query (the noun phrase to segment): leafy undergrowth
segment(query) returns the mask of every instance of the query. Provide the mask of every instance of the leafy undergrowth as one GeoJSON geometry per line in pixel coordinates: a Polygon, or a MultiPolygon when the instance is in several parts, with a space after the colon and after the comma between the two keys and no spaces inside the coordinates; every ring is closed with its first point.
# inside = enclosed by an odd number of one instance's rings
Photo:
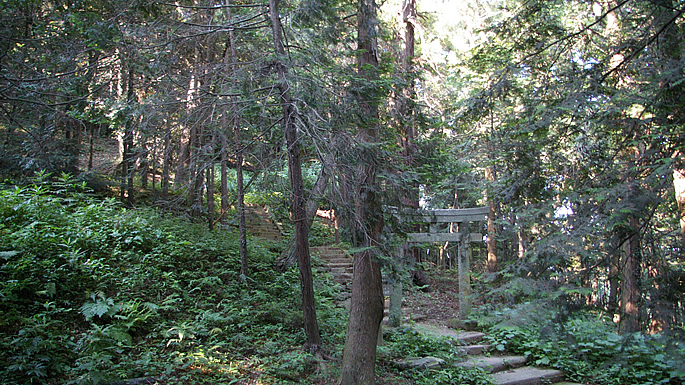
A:
{"type": "Polygon", "coordinates": [[[620,335],[616,324],[600,314],[586,310],[569,310],[563,301],[550,300],[556,295],[533,290],[527,294],[517,289],[512,291],[521,294],[521,302],[508,306],[482,306],[478,315],[487,332],[489,341],[497,351],[505,351],[528,356],[532,364],[552,367],[564,371],[568,379],[581,383],[601,385],[619,385],[682,384],[685,380],[685,342],[677,330],[661,335],[648,335],[641,333],[620,335]]]}
{"type": "MultiPolygon", "coordinates": [[[[301,348],[305,340],[300,309],[300,293],[297,270],[280,273],[272,269],[278,253],[253,241],[249,243],[249,275],[240,276],[238,237],[233,230],[208,231],[205,226],[145,209],[125,210],[113,199],[96,199],[65,174],[54,183],[39,180],[27,187],[10,186],[0,191],[0,360],[0,384],[108,384],[124,379],[152,377],[160,384],[333,384],[338,373],[346,325],[346,311],[336,304],[339,289],[328,275],[317,274],[316,289],[318,320],[327,353],[335,359],[322,363],[301,348]]],[[[379,384],[413,384],[488,383],[484,374],[460,369],[399,371],[392,361],[419,347],[435,356],[450,356],[454,348],[410,334],[397,334],[391,335],[379,355],[379,384]]]]}
{"type": "MultiPolygon", "coordinates": [[[[159,384],[333,384],[338,373],[346,325],[346,311],[336,304],[339,288],[327,274],[317,274],[317,312],[326,352],[334,359],[323,363],[301,349],[304,342],[297,270],[278,272],[272,269],[280,251],[250,241],[248,277],[239,275],[238,236],[231,230],[208,231],[204,226],[147,209],[125,210],[114,199],[95,199],[66,175],[52,183],[41,181],[25,187],[12,186],[0,191],[0,353],[0,384],[108,384],[125,378],[154,377],[159,384]]],[[[563,369],[572,380],[597,384],[651,384],[680,383],[685,376],[685,345],[671,336],[618,335],[613,324],[590,312],[560,315],[553,301],[538,292],[524,293],[514,284],[504,293],[518,299],[510,309],[495,305],[481,308],[480,321],[490,325],[491,342],[499,349],[527,355],[536,363],[563,369]]],[[[401,369],[394,363],[409,356],[434,356],[452,363],[460,358],[452,345],[438,338],[424,336],[407,327],[385,332],[385,344],[378,349],[377,384],[490,384],[487,374],[448,365],[438,369],[401,369]]]]}
{"type": "MultiPolygon", "coordinates": [[[[276,255],[250,241],[248,277],[239,276],[238,236],[227,230],[207,231],[204,226],[168,217],[147,209],[125,210],[113,200],[96,200],[65,176],[57,183],[38,183],[25,187],[14,187],[0,192],[0,274],[0,361],[7,363],[0,373],[0,383],[7,384],[107,383],[118,379],[154,376],[162,383],[246,383],[258,377],[262,383],[297,382],[306,377],[311,384],[317,380],[312,357],[300,350],[304,340],[299,309],[299,286],[296,270],[278,273],[272,268],[276,255]]],[[[345,312],[334,305],[335,286],[324,277],[317,291],[319,318],[323,339],[338,346],[344,337],[345,312]]]]}

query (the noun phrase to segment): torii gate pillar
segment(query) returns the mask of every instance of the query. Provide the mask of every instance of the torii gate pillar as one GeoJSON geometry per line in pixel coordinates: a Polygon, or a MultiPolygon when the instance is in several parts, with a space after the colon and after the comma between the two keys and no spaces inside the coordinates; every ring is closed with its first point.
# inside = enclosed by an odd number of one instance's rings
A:
{"type": "MultiPolygon", "coordinates": [[[[465,320],[470,313],[472,308],[472,293],[470,281],[470,261],[471,257],[470,236],[466,236],[462,238],[458,248],[458,270],[459,292],[459,313],[460,319],[465,320]]],[[[466,223],[464,232],[469,234],[468,223],[466,223]]]]}

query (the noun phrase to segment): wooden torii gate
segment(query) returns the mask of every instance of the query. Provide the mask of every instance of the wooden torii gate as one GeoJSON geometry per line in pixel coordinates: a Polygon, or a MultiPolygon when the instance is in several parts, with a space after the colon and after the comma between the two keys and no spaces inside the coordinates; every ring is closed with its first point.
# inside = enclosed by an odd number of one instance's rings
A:
{"type": "MultiPolygon", "coordinates": [[[[458,243],[459,309],[459,317],[464,320],[470,313],[472,305],[470,277],[471,242],[480,242],[484,238],[480,232],[470,232],[470,222],[487,222],[489,207],[476,207],[478,208],[454,209],[443,209],[412,211],[404,211],[400,214],[403,218],[412,219],[417,223],[429,223],[429,233],[408,233],[406,243],[420,243],[453,242],[458,243]],[[445,232],[439,232],[438,225],[456,223],[459,231],[455,233],[445,232]]],[[[391,326],[399,326],[401,320],[402,282],[397,279],[393,283],[393,289],[390,299],[389,320],[391,326]]],[[[407,247],[400,247],[400,260],[405,261],[404,251],[407,247]]],[[[394,213],[399,213],[398,209],[393,209],[394,213]]]]}

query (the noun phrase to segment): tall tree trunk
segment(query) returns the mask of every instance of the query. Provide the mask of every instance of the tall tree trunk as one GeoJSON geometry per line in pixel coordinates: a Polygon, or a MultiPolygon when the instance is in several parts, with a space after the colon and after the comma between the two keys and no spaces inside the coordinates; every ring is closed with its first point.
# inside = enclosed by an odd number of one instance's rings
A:
{"type": "Polygon", "coordinates": [[[489,163],[485,170],[485,177],[489,184],[488,190],[486,191],[488,204],[490,209],[488,213],[487,228],[487,242],[486,240],[487,254],[486,271],[490,273],[494,273],[498,271],[497,262],[497,241],[498,229],[495,222],[497,211],[497,204],[493,190],[497,177],[495,166],[495,161],[494,154],[496,153],[491,138],[495,131],[495,119],[494,114],[491,110],[490,114],[489,129],[486,145],[488,150],[488,157],[489,163]]]}
{"type": "MultiPolygon", "coordinates": [[[[243,148],[241,140],[238,107],[237,100],[233,96],[231,106],[231,122],[233,134],[235,156],[236,160],[236,201],[239,229],[239,236],[240,274],[242,280],[246,280],[249,272],[247,242],[247,233],[245,216],[244,187],[243,162],[243,148]]],[[[224,58],[224,64],[230,66],[232,87],[235,89],[237,85],[236,66],[237,58],[234,33],[232,28],[228,34],[228,51],[224,58]]],[[[231,18],[229,5],[226,9],[228,13],[228,19],[231,18]]],[[[225,0],[224,3],[230,5],[230,0],[225,0]]]]}
{"type": "Polygon", "coordinates": [[[149,144],[146,139],[141,142],[142,149],[141,147],[141,152],[138,158],[141,178],[141,190],[148,190],[148,183],[150,167],[149,166],[149,161],[148,159],[150,155],[149,153],[150,151],[149,144]]]}
{"type": "Polygon", "coordinates": [[[203,205],[203,196],[202,192],[204,169],[201,152],[202,152],[202,145],[200,129],[195,121],[190,130],[190,142],[191,176],[190,184],[188,188],[189,194],[188,202],[191,206],[191,214],[194,218],[199,216],[203,205]]]}
{"type": "MultiPolygon", "coordinates": [[[[489,208],[487,224],[487,242],[486,240],[487,254],[486,271],[489,273],[494,273],[498,271],[497,262],[497,228],[495,223],[496,217],[496,203],[492,192],[488,192],[488,204],[489,208]]],[[[494,166],[488,166],[485,173],[486,179],[491,183],[495,183],[495,177],[494,166]]]]}
{"type": "Polygon", "coordinates": [[[169,191],[169,184],[171,161],[171,123],[167,120],[165,123],[167,127],[164,137],[164,150],[162,172],[160,184],[161,184],[162,196],[163,199],[167,199],[169,191]]]}
{"type": "Polygon", "coordinates": [[[523,232],[523,228],[519,227],[517,231],[518,249],[518,257],[519,259],[523,259],[525,257],[526,249],[525,236],[523,232]]]}
{"type": "MultiPolygon", "coordinates": [[[[403,72],[407,80],[407,86],[404,90],[404,99],[400,104],[400,116],[404,132],[403,145],[406,166],[412,167],[415,161],[416,147],[415,142],[417,135],[416,109],[414,81],[418,75],[414,72],[414,63],[416,58],[415,49],[415,31],[417,20],[416,0],[404,0],[402,15],[402,20],[405,24],[404,45],[404,49],[402,53],[403,72]]],[[[419,209],[420,194],[418,181],[413,181],[409,186],[408,197],[405,203],[408,207],[417,210],[419,209]]],[[[418,262],[420,251],[417,247],[411,247],[408,253],[414,261],[413,265],[415,270],[411,274],[421,275],[423,273],[418,266],[418,262]]],[[[411,231],[418,232],[418,225],[415,225],[411,231]]]]}
{"type": "Polygon", "coordinates": [[[214,182],[215,175],[214,162],[214,150],[213,152],[215,137],[213,135],[212,142],[206,155],[207,157],[206,184],[207,215],[208,226],[210,231],[214,229],[214,216],[215,208],[214,191],[215,187],[214,182]]]}
{"type": "MultiPolygon", "coordinates": [[[[685,159],[682,152],[683,144],[682,128],[685,111],[683,99],[685,92],[685,84],[672,76],[668,76],[660,82],[661,88],[659,94],[662,98],[659,110],[659,119],[679,140],[674,143],[673,160],[673,184],[681,237],[680,256],[685,255],[685,159]]],[[[657,27],[664,29],[660,37],[658,47],[661,58],[660,63],[663,73],[668,73],[681,66],[682,62],[683,41],[685,33],[682,24],[676,21],[682,18],[682,9],[680,1],[670,0],[657,0],[656,4],[660,6],[660,16],[657,20],[657,27]]],[[[662,279],[665,264],[661,261],[652,260],[654,273],[658,278],[653,279],[654,286],[651,290],[653,294],[651,304],[652,322],[650,326],[652,332],[658,332],[671,329],[675,324],[673,315],[678,312],[677,300],[668,301],[667,288],[658,282],[666,282],[662,279]]],[[[661,141],[654,146],[662,146],[661,141]]]]}
{"type": "Polygon", "coordinates": [[[179,143],[178,152],[174,177],[174,184],[176,190],[183,186],[187,185],[189,179],[190,147],[188,129],[185,124],[181,124],[180,127],[179,143]]]}
{"type": "MultiPolygon", "coordinates": [[[[331,162],[333,162],[332,156],[329,152],[323,160],[321,170],[307,200],[306,208],[307,228],[310,229],[316,215],[316,212],[319,207],[317,201],[324,193],[331,176],[331,162]]],[[[295,235],[289,239],[288,244],[279,259],[279,268],[283,270],[287,269],[295,264],[297,260],[295,235]]],[[[331,218],[335,225],[335,218],[333,212],[331,218]]]]}
{"type": "Polygon", "coordinates": [[[233,121],[234,141],[236,161],[236,178],[237,200],[237,210],[239,226],[239,232],[240,246],[239,251],[241,264],[240,271],[241,275],[244,279],[248,274],[247,238],[245,214],[244,191],[243,164],[243,150],[241,141],[237,116],[233,116],[233,121]]]}
{"type": "Polygon", "coordinates": [[[309,245],[309,221],[307,216],[306,203],[302,174],[300,152],[300,144],[295,123],[295,114],[289,89],[286,66],[283,62],[286,56],[283,40],[283,34],[278,12],[278,0],[269,0],[269,5],[275,52],[278,57],[277,61],[278,85],[283,113],[283,121],[288,154],[289,177],[291,186],[292,214],[295,225],[295,250],[298,258],[300,282],[302,294],[302,303],[305,333],[307,337],[305,349],[316,354],[320,349],[321,341],[316,315],[309,245]]]}
{"type": "Polygon", "coordinates": [[[223,224],[224,213],[225,214],[229,207],[228,184],[228,145],[226,135],[227,130],[226,129],[227,125],[226,120],[225,111],[222,117],[222,132],[220,133],[221,159],[220,169],[221,187],[220,185],[221,193],[221,219],[223,224]]]}
{"type": "MultiPolygon", "coordinates": [[[[89,148],[88,165],[88,171],[92,171],[93,167],[94,149],[94,140],[96,132],[96,127],[99,127],[99,124],[90,124],[89,148]]],[[[99,129],[97,129],[98,134],[99,133],[99,129]]]]}
{"type": "MultiPolygon", "coordinates": [[[[403,9],[403,20],[405,24],[405,28],[404,49],[402,53],[402,57],[403,71],[408,83],[404,90],[403,100],[400,104],[400,117],[404,133],[403,144],[403,149],[405,153],[406,164],[410,166],[414,163],[416,131],[415,110],[414,100],[415,96],[414,83],[415,76],[413,66],[415,58],[415,25],[417,17],[416,4],[416,0],[404,0],[403,9]]],[[[410,206],[414,208],[418,208],[419,193],[418,188],[418,184],[412,182],[411,187],[410,206]]]]}
{"type": "MultiPolygon", "coordinates": [[[[181,131],[179,140],[180,144],[174,183],[177,189],[181,187],[188,189],[190,203],[194,203],[193,194],[194,158],[195,153],[193,147],[197,145],[194,139],[194,128],[192,123],[189,119],[185,119],[180,126],[181,131]]],[[[195,105],[195,100],[197,92],[197,82],[195,74],[192,74],[188,84],[188,89],[186,95],[186,113],[189,117],[195,105]]]]}
{"type": "MultiPolygon", "coordinates": [[[[380,142],[378,118],[378,107],[376,97],[358,92],[361,120],[357,138],[358,144],[356,150],[363,152],[359,158],[362,163],[357,168],[354,179],[354,244],[363,250],[354,254],[354,267],[350,313],[344,349],[340,385],[367,384],[374,384],[376,347],[384,309],[381,270],[375,256],[383,226],[381,203],[377,195],[379,187],[376,180],[378,158],[377,149],[373,144],[380,142]]],[[[378,65],[376,32],[377,22],[375,0],[359,0],[357,16],[358,28],[358,73],[367,83],[377,79],[376,69],[378,65]]]]}
{"type": "MultiPolygon", "coordinates": [[[[665,28],[659,39],[659,53],[661,57],[660,63],[663,67],[662,71],[666,73],[679,66],[682,58],[682,46],[683,32],[682,27],[674,21],[679,17],[676,13],[680,2],[671,0],[658,0],[654,3],[658,5],[660,14],[656,23],[658,28],[665,28]]],[[[685,92],[685,85],[681,82],[674,84],[674,80],[662,80],[660,93],[663,105],[660,109],[660,119],[666,124],[676,127],[675,130],[682,129],[683,109],[682,97],[685,92]]],[[[680,143],[675,145],[676,149],[673,154],[674,163],[673,180],[681,234],[682,252],[685,253],[685,164],[682,151],[677,147],[682,148],[682,135],[680,135],[680,143]]]]}
{"type": "MultiPolygon", "coordinates": [[[[130,116],[126,118],[126,124],[123,139],[122,175],[121,200],[131,206],[133,202],[133,150],[134,143],[133,139],[134,135],[134,119],[130,116]]],[[[127,96],[126,98],[128,107],[132,108],[134,97],[133,83],[134,71],[132,67],[132,63],[128,63],[127,86],[127,96]]]]}
{"type": "Polygon", "coordinates": [[[619,312],[620,272],[620,252],[617,248],[610,257],[609,274],[608,273],[609,285],[609,297],[607,305],[607,311],[612,317],[619,312]]]}
{"type": "Polygon", "coordinates": [[[633,217],[629,219],[630,227],[628,237],[624,242],[621,249],[622,253],[621,278],[621,317],[619,325],[619,330],[622,334],[640,331],[639,303],[641,299],[638,287],[638,277],[637,273],[639,268],[639,243],[637,230],[638,226],[637,219],[633,217]]]}
{"type": "Polygon", "coordinates": [[[150,158],[151,160],[150,170],[151,178],[151,190],[153,198],[157,197],[156,173],[158,168],[158,165],[159,143],[158,139],[155,135],[152,139],[152,146],[150,158]]]}

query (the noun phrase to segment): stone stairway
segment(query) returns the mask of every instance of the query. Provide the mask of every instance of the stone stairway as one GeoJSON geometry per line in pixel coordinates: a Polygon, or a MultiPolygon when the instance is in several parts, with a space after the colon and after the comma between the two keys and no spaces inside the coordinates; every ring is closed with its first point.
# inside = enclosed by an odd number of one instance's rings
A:
{"type": "Polygon", "coordinates": [[[277,242],[279,242],[283,240],[282,232],[278,225],[266,207],[255,205],[246,205],[245,215],[247,232],[249,234],[262,239],[277,242]]]}
{"type": "Polygon", "coordinates": [[[343,249],[333,246],[317,246],[310,249],[312,255],[317,255],[324,263],[324,268],[330,272],[336,282],[342,285],[346,289],[350,290],[353,272],[353,257],[343,249]]]}
{"type": "MultiPolygon", "coordinates": [[[[310,255],[320,257],[324,264],[324,269],[328,270],[332,275],[335,281],[343,286],[343,290],[348,293],[343,297],[349,297],[353,270],[353,257],[343,249],[335,246],[317,246],[310,248],[310,255]]],[[[265,207],[254,205],[246,205],[246,225],[248,234],[269,241],[279,242],[283,240],[283,234],[279,226],[265,207]]]]}
{"type": "Polygon", "coordinates": [[[581,385],[564,382],[564,373],[555,369],[527,366],[527,357],[507,355],[487,354],[491,347],[481,341],[486,334],[479,332],[463,332],[445,327],[416,323],[415,328],[422,333],[447,337],[453,339],[467,357],[465,361],[455,364],[464,367],[479,367],[491,373],[493,381],[499,385],[541,385],[546,384],[569,385],[581,385]]]}

